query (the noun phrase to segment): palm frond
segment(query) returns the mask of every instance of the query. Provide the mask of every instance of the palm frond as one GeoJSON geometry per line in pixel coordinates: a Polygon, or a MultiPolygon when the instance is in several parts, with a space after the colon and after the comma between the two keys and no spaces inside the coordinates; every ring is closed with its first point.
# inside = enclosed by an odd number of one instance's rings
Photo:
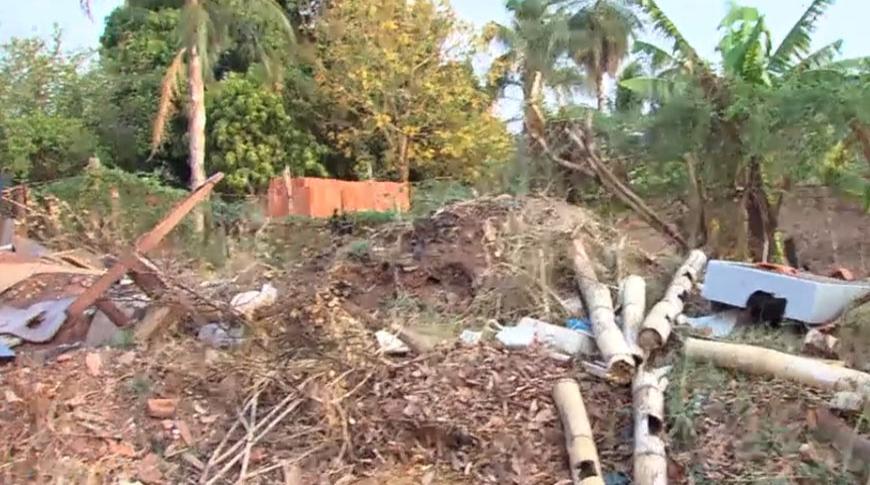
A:
{"type": "Polygon", "coordinates": [[[619,86],[638,94],[647,99],[659,101],[666,101],[672,97],[682,86],[681,81],[670,80],[652,77],[636,77],[629,79],[625,79],[619,82],[619,86]]]}
{"type": "Polygon", "coordinates": [[[851,71],[865,74],[870,73],[870,56],[863,57],[851,58],[829,63],[826,67],[842,71],[851,71]]]}
{"type": "Polygon", "coordinates": [[[817,20],[822,16],[827,8],[833,4],[835,0],[813,0],[804,13],[792,28],[777,48],[770,60],[770,68],[773,72],[782,73],[788,70],[799,57],[808,53],[811,45],[811,34],[814,32],[817,20]]]}
{"type": "Polygon", "coordinates": [[[829,44],[808,55],[797,65],[789,72],[800,72],[808,70],[821,68],[831,64],[834,58],[840,54],[843,40],[837,40],[829,44]]]}
{"type": "Polygon", "coordinates": [[[153,158],[164,142],[166,124],[175,110],[175,106],[174,102],[178,95],[179,91],[179,81],[183,73],[185,48],[181,48],[176,55],[165,73],[161,83],[161,93],[157,113],[153,122],[151,142],[151,152],[149,159],[153,158]]]}
{"type": "Polygon", "coordinates": [[[639,0],[641,6],[650,17],[656,30],[667,36],[674,41],[674,51],[679,53],[688,60],[697,64],[703,64],[703,61],[692,46],[684,37],[676,26],[664,12],[659,7],[654,0],[639,0]]]}
{"type": "Polygon", "coordinates": [[[633,52],[636,54],[642,54],[648,57],[650,66],[654,71],[665,67],[674,65],[678,63],[677,59],[673,57],[670,53],[660,47],[654,45],[640,40],[634,42],[633,47],[633,52]]]}

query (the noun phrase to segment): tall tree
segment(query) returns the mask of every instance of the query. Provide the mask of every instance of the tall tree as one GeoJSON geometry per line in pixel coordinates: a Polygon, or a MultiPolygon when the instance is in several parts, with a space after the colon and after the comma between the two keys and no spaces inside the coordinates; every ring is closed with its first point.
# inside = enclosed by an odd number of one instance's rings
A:
{"type": "Polygon", "coordinates": [[[541,92],[534,92],[548,87],[577,87],[585,81],[574,66],[568,66],[564,62],[571,40],[568,14],[563,8],[553,7],[553,2],[546,0],[508,0],[507,7],[513,17],[510,25],[491,23],[485,27],[483,41],[494,42],[502,52],[494,61],[488,74],[488,84],[494,93],[500,94],[511,85],[520,87],[526,106],[525,119],[527,129],[535,118],[530,106],[539,100],[541,92]],[[540,83],[535,83],[536,73],[540,75],[540,83]]]}
{"type": "Polygon", "coordinates": [[[615,76],[623,62],[628,57],[630,43],[636,31],[642,27],[641,22],[630,3],[624,0],[596,0],[582,2],[578,10],[570,17],[569,26],[572,35],[571,55],[575,61],[584,68],[596,94],[597,109],[602,112],[606,106],[605,75],[615,76]]]}

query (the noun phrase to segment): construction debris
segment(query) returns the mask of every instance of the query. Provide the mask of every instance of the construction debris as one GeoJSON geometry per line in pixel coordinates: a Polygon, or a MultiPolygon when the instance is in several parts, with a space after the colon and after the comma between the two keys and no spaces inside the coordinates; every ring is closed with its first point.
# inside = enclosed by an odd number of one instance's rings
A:
{"type": "Polygon", "coordinates": [[[817,329],[810,329],[806,335],[803,342],[802,352],[807,355],[825,358],[834,359],[839,358],[839,340],[834,336],[823,333],[817,329]]]}
{"type": "Polygon", "coordinates": [[[250,291],[238,294],[233,297],[230,302],[231,308],[249,320],[253,319],[255,312],[260,309],[274,304],[277,299],[277,289],[269,283],[265,283],[260,290],[250,291]]]}
{"type": "Polygon", "coordinates": [[[241,345],[244,341],[243,334],[243,327],[226,328],[220,324],[216,323],[211,323],[200,328],[197,337],[200,341],[212,347],[220,349],[227,349],[241,345]]]}
{"type": "Polygon", "coordinates": [[[387,355],[403,355],[407,354],[412,350],[394,334],[383,330],[379,330],[375,334],[379,347],[380,351],[387,355]]]}
{"type": "Polygon", "coordinates": [[[795,270],[768,265],[762,266],[744,263],[714,260],[708,264],[702,296],[709,300],[752,310],[760,320],[778,322],[784,318],[800,321],[812,325],[825,324],[839,317],[853,302],[870,293],[870,282],[848,281],[820,276],[795,270]],[[765,315],[760,313],[763,308],[765,315]]]}
{"type": "Polygon", "coordinates": [[[858,392],[850,391],[840,391],[833,396],[829,402],[829,408],[840,411],[853,412],[863,411],[866,400],[866,395],[858,392]]]}
{"type": "Polygon", "coordinates": [[[682,266],[679,267],[664,296],[649,312],[643,322],[643,327],[638,338],[640,347],[649,352],[664,346],[670,335],[672,327],[675,325],[677,316],[681,314],[684,307],[685,299],[698,283],[700,275],[707,261],[707,257],[702,251],[693,250],[682,266]]]}

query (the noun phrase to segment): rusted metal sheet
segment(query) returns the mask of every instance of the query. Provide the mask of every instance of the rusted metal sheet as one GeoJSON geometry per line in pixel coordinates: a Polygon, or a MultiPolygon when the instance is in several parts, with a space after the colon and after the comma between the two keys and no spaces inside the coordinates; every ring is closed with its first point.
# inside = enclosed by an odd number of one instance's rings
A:
{"type": "Polygon", "coordinates": [[[219,172],[211,177],[203,184],[177,205],[150,231],[142,235],[137,241],[133,249],[123,256],[98,280],[72,303],[67,311],[67,325],[71,327],[70,331],[73,336],[81,337],[87,329],[83,322],[83,312],[89,307],[95,304],[109,288],[123,277],[131,268],[135,268],[139,263],[139,254],[144,254],[154,249],[181,221],[192,209],[206,198],[218,182],[223,179],[224,174],[219,172]]]}

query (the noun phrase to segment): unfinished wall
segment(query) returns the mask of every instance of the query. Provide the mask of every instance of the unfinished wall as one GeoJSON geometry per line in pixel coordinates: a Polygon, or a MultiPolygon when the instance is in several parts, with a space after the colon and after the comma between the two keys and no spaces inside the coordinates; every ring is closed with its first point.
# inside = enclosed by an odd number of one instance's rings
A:
{"type": "Polygon", "coordinates": [[[277,177],[271,181],[267,197],[267,212],[270,217],[285,217],[291,214],[312,217],[328,217],[336,213],[370,211],[384,212],[389,211],[406,212],[410,207],[409,187],[403,184],[392,182],[360,181],[346,181],[334,179],[312,178],[290,178],[277,177]]]}

